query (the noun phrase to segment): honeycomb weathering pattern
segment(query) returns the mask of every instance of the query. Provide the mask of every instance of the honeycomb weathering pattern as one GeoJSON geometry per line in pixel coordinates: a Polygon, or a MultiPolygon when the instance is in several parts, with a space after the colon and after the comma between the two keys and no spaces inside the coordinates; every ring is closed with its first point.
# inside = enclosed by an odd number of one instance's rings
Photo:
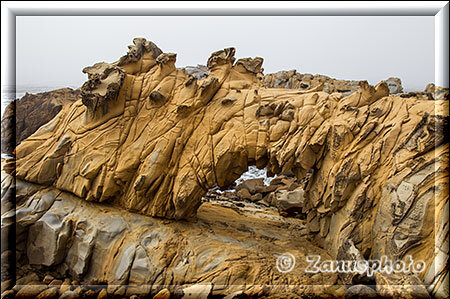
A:
{"type": "Polygon", "coordinates": [[[186,219],[194,217],[204,194],[214,185],[227,186],[247,170],[248,164],[267,168],[268,176],[290,170],[300,179],[312,171],[305,193],[304,212],[309,233],[336,256],[344,241],[351,238],[364,255],[376,258],[384,254],[390,257],[400,258],[409,253],[427,262],[427,270],[419,275],[427,285],[445,276],[430,274],[432,262],[439,257],[439,248],[443,247],[448,224],[444,208],[448,203],[448,142],[444,133],[448,120],[448,101],[428,101],[415,97],[405,98],[389,95],[388,85],[384,81],[374,87],[363,81],[358,91],[344,98],[341,93],[324,93],[321,86],[305,91],[263,87],[262,58],[234,60],[235,48],[229,48],[213,53],[206,63],[211,75],[198,80],[175,67],[176,54],[164,53],[153,44],[142,39],[136,39],[128,54],[113,64],[101,63],[85,69],[90,78],[82,88],[82,99],[66,106],[52,121],[41,128],[16,148],[17,167],[15,175],[22,180],[55,187],[89,201],[110,203],[141,214],[172,219],[186,219]]]}

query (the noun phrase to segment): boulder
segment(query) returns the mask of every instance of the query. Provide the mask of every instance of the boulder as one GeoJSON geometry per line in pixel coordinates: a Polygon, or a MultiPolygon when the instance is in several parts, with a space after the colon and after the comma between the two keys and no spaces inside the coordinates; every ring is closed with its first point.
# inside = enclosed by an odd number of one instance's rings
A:
{"type": "Polygon", "coordinates": [[[243,200],[251,200],[252,198],[252,194],[247,190],[249,189],[243,188],[237,191],[237,193],[238,197],[243,200]]]}
{"type": "Polygon", "coordinates": [[[366,285],[360,285],[354,285],[349,287],[346,292],[345,297],[345,298],[352,299],[376,298],[378,298],[378,295],[376,291],[372,288],[366,285]]]}
{"type": "Polygon", "coordinates": [[[37,299],[55,299],[60,298],[59,295],[59,291],[57,287],[50,287],[40,293],[39,294],[36,298],[37,299]]]}
{"type": "Polygon", "coordinates": [[[32,299],[36,298],[39,294],[47,288],[47,285],[31,284],[32,285],[27,285],[21,288],[16,294],[16,298],[25,299],[32,299]]]}
{"type": "Polygon", "coordinates": [[[236,186],[235,190],[238,192],[243,189],[249,190],[250,194],[254,194],[258,192],[258,188],[262,188],[264,186],[264,182],[263,178],[254,178],[256,179],[251,179],[243,181],[242,183],[236,186]]]}
{"type": "Polygon", "coordinates": [[[301,213],[305,201],[304,194],[304,190],[300,189],[296,189],[298,190],[290,191],[282,190],[277,192],[275,196],[278,208],[280,212],[283,212],[288,214],[301,213]]]}

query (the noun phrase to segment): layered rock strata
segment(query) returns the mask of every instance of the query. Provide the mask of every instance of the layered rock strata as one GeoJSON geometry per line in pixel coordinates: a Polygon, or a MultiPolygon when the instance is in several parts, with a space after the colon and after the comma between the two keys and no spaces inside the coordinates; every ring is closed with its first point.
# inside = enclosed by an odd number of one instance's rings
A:
{"type": "MultiPolygon", "coordinates": [[[[426,262],[426,270],[411,276],[409,281],[423,281],[430,293],[440,297],[448,291],[444,284],[448,278],[443,257],[448,255],[448,214],[444,211],[448,204],[448,142],[445,132],[448,121],[448,101],[431,102],[413,97],[389,96],[389,85],[383,82],[374,87],[360,81],[358,90],[345,97],[340,93],[323,92],[323,85],[305,91],[263,87],[262,58],[235,60],[233,47],[214,52],[208,60],[209,77],[199,80],[175,68],[175,54],[161,52],[141,41],[135,43],[128,54],[110,67],[113,71],[104,71],[83,93],[83,99],[65,107],[51,122],[41,128],[17,147],[17,177],[22,180],[70,193],[81,199],[118,206],[137,213],[169,219],[195,219],[203,195],[213,186],[227,187],[252,165],[266,168],[269,176],[282,172],[292,171],[299,180],[310,174],[308,182],[303,191],[302,213],[306,215],[306,228],[310,236],[335,257],[347,247],[349,239],[364,259],[378,258],[383,254],[394,260],[409,256],[426,262]],[[124,77],[117,82],[117,74],[124,77]]],[[[399,285],[399,280],[379,276],[378,281],[399,285]]]]}

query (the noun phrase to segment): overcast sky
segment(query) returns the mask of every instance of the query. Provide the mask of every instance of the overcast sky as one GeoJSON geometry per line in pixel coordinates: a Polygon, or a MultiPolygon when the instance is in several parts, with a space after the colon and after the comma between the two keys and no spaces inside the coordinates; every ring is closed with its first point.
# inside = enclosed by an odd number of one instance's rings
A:
{"type": "Polygon", "coordinates": [[[87,77],[81,72],[82,68],[100,61],[113,62],[125,54],[134,37],[144,37],[158,45],[165,52],[177,53],[177,68],[189,65],[205,64],[210,54],[214,51],[232,46],[236,48],[236,58],[260,56],[264,58],[264,73],[295,69],[301,73],[323,74],[340,79],[365,79],[374,84],[391,76],[401,78],[405,90],[423,90],[427,84],[434,81],[434,17],[328,17],[188,17],[103,17],[46,17],[18,16],[16,20],[16,83],[19,87],[24,85],[62,87],[80,87],[87,77]]]}

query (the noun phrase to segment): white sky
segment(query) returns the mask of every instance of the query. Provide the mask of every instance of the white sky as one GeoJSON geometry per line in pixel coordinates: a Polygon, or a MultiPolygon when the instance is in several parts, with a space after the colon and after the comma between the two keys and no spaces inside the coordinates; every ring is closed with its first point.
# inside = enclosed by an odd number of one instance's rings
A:
{"type": "Polygon", "coordinates": [[[80,87],[87,77],[80,71],[86,66],[102,61],[113,62],[126,53],[134,37],[144,37],[158,45],[165,52],[177,53],[177,68],[189,65],[205,64],[210,54],[214,51],[232,46],[236,48],[236,58],[260,56],[264,58],[264,73],[295,69],[301,73],[321,74],[340,79],[367,79],[372,85],[391,76],[400,77],[406,90],[423,90],[427,84],[434,81],[434,16],[396,17],[330,17],[292,16],[272,17],[166,17],[162,16],[132,17],[83,17],[67,16],[61,17],[21,16],[16,18],[16,84],[20,86],[29,85],[33,86],[80,87]]]}

